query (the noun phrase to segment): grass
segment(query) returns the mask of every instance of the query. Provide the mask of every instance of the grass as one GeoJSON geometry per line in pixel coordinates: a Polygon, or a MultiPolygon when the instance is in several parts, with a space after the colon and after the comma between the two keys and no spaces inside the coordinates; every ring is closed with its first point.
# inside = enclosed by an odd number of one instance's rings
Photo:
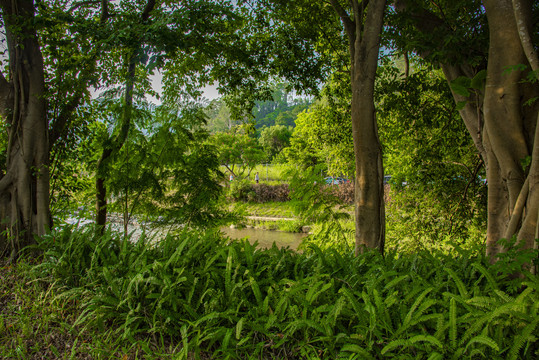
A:
{"type": "Polygon", "coordinates": [[[522,278],[509,277],[514,265],[537,257],[537,253],[510,252],[495,266],[490,266],[481,253],[465,250],[448,255],[426,252],[411,254],[388,253],[384,258],[374,252],[355,257],[350,253],[308,245],[302,254],[284,249],[257,249],[247,242],[228,242],[214,233],[182,232],[154,244],[130,242],[110,233],[97,238],[91,228],[79,229],[67,226],[38,241],[44,255],[35,263],[27,260],[14,267],[3,266],[1,288],[0,357],[28,359],[48,358],[179,359],[383,359],[535,359],[539,354],[539,278],[524,272],[522,278]]]}
{"type": "Polygon", "coordinates": [[[233,203],[232,208],[242,213],[246,216],[273,217],[282,218],[292,218],[297,217],[290,202],[277,202],[257,203],[252,202],[248,203],[233,203]]]}
{"type": "MultiPolygon", "coordinates": [[[[259,164],[254,167],[251,172],[250,178],[254,183],[255,175],[258,171],[259,173],[260,182],[266,184],[275,185],[287,182],[288,181],[283,175],[287,165],[283,164],[269,164],[267,165],[263,164],[259,164]]],[[[220,169],[223,173],[227,174],[227,180],[229,173],[225,166],[221,166],[220,169]]]]}
{"type": "Polygon", "coordinates": [[[286,220],[268,221],[247,219],[245,225],[248,225],[258,229],[270,230],[274,230],[292,233],[299,233],[303,232],[304,223],[298,220],[286,220]]]}

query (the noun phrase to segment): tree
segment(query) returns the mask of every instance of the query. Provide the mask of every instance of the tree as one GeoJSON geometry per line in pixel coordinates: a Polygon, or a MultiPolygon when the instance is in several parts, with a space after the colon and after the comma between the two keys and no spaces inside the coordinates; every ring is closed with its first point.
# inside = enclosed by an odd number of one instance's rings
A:
{"type": "MultiPolygon", "coordinates": [[[[351,98],[333,99],[329,101],[326,97],[314,104],[306,111],[299,114],[296,120],[296,127],[290,141],[290,147],[284,150],[288,161],[307,167],[319,164],[325,164],[325,170],[327,174],[334,176],[344,175],[348,177],[353,177],[354,171],[354,155],[349,106],[351,98]]],[[[349,81],[342,85],[348,87],[349,81]]]]}
{"type": "Polygon", "coordinates": [[[152,219],[159,218],[161,222],[169,221],[190,227],[205,228],[213,225],[221,213],[217,205],[221,188],[219,183],[222,179],[222,174],[219,170],[218,158],[214,147],[205,143],[209,134],[204,128],[205,116],[201,106],[197,104],[183,104],[180,110],[172,110],[165,105],[157,106],[148,106],[143,109],[135,109],[130,132],[122,149],[111,166],[106,181],[110,193],[115,200],[109,204],[112,208],[123,211],[127,221],[135,214],[152,219]]]}
{"type": "Polygon", "coordinates": [[[7,78],[0,72],[0,116],[5,119],[8,131],[8,140],[5,173],[0,175],[0,216],[7,221],[0,226],[0,253],[9,252],[10,259],[14,260],[22,247],[32,243],[34,234],[43,235],[51,224],[49,205],[49,148],[48,125],[46,110],[44,66],[36,29],[34,2],[30,0],[13,1],[9,0],[1,0],[0,5],[8,45],[9,71],[7,78]]]}
{"type": "Polygon", "coordinates": [[[110,5],[115,15],[110,21],[111,31],[116,35],[111,37],[109,46],[117,48],[120,56],[112,59],[113,63],[123,63],[119,69],[109,68],[109,77],[116,81],[113,85],[122,84],[122,112],[118,117],[114,132],[104,141],[102,155],[97,164],[96,185],[97,225],[105,226],[107,214],[107,199],[106,178],[112,163],[109,159],[113,159],[122,149],[127,140],[137,99],[140,102],[149,90],[148,75],[157,68],[164,72],[163,80],[165,85],[162,101],[171,109],[186,103],[186,99],[197,102],[201,93],[200,88],[204,85],[214,81],[219,83],[223,92],[234,92],[241,95],[247,87],[256,94],[255,81],[260,74],[259,67],[251,55],[249,35],[242,32],[245,24],[245,20],[235,5],[227,1],[193,1],[164,3],[148,0],[140,4],[124,1],[110,5]]]}
{"type": "Polygon", "coordinates": [[[531,44],[538,44],[537,17],[539,6],[530,1],[515,1],[515,6],[518,20],[510,0],[485,0],[482,5],[479,1],[442,2],[437,8],[421,1],[397,1],[396,6],[401,35],[399,44],[404,51],[416,51],[426,60],[441,67],[451,87],[455,101],[459,106],[459,112],[487,169],[488,193],[487,254],[494,260],[496,255],[503,250],[497,241],[502,238],[509,238],[514,235],[527,248],[533,247],[538,233],[539,187],[537,182],[539,171],[537,164],[537,121],[539,102],[535,100],[539,94],[537,74],[532,71],[534,58],[531,44]],[[455,28],[460,32],[455,37],[455,28]]]}
{"type": "Polygon", "coordinates": [[[292,135],[292,129],[283,125],[276,125],[269,127],[264,127],[261,132],[260,136],[259,141],[263,148],[266,153],[266,159],[271,162],[275,159],[277,155],[281,153],[282,150],[290,145],[290,139],[292,135]]]}
{"type": "MultiPolygon", "coordinates": [[[[297,0],[292,1],[268,0],[274,19],[290,25],[302,38],[302,44],[316,43],[319,64],[337,65],[337,71],[350,71],[352,101],[351,99],[351,117],[355,159],[355,216],[356,232],[355,236],[356,254],[371,249],[377,249],[383,253],[385,232],[383,188],[383,173],[382,154],[378,134],[373,96],[381,33],[386,4],[385,0],[360,1],[356,0],[346,2],[338,0],[334,0],[324,3],[297,0]],[[348,60],[344,61],[343,44],[343,30],[348,46],[348,60]],[[337,26],[336,15],[343,26],[337,26]]],[[[302,77],[303,63],[296,64],[297,73],[282,71],[283,75],[296,79],[308,79],[308,76],[302,77]]]]}
{"type": "Polygon", "coordinates": [[[350,74],[352,95],[351,108],[352,130],[354,142],[355,166],[355,219],[356,231],[355,236],[356,254],[371,249],[377,249],[383,253],[385,240],[385,221],[383,175],[382,153],[378,135],[374,103],[374,84],[377,66],[381,32],[386,2],[385,0],[372,0],[368,2],[355,0],[350,2],[351,8],[348,13],[338,0],[331,0],[330,3],[342,21],[349,44],[349,54],[351,62],[350,74]]]}
{"type": "Polygon", "coordinates": [[[234,177],[241,177],[248,176],[254,167],[262,161],[265,154],[258,144],[256,140],[250,137],[246,134],[239,127],[230,132],[226,132],[214,134],[209,140],[210,144],[215,146],[219,155],[218,157],[220,165],[225,167],[234,177]]]}

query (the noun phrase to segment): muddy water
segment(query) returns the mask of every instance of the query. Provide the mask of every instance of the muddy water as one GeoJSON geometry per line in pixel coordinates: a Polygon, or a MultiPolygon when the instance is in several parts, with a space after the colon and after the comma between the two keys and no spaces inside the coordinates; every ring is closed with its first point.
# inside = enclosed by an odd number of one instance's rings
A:
{"type": "Polygon", "coordinates": [[[251,228],[236,229],[232,229],[228,227],[224,227],[220,230],[232,239],[237,239],[248,238],[251,243],[258,242],[258,246],[261,248],[271,248],[274,242],[279,248],[288,247],[291,249],[296,250],[299,245],[306,234],[300,233],[291,233],[276,231],[251,228]]]}

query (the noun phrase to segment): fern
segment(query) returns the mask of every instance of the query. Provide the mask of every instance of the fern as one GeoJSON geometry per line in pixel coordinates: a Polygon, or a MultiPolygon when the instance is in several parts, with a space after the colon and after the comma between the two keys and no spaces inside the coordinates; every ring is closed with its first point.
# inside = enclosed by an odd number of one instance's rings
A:
{"type": "Polygon", "coordinates": [[[409,345],[411,343],[407,340],[403,339],[396,339],[398,340],[394,340],[389,343],[382,349],[381,354],[383,355],[392,350],[399,347],[405,347],[409,345]]]}
{"type": "Polygon", "coordinates": [[[492,339],[489,337],[485,335],[478,335],[470,340],[467,344],[464,351],[466,352],[468,349],[468,347],[475,343],[478,343],[486,345],[490,347],[494,350],[498,352],[499,351],[499,347],[497,343],[492,339]]]}
{"type": "Polygon", "coordinates": [[[412,337],[408,339],[401,339],[395,340],[391,342],[384,347],[381,352],[382,355],[398,347],[408,347],[419,342],[425,342],[440,349],[443,349],[443,344],[439,340],[434,337],[430,335],[426,335],[420,334],[422,335],[417,335],[412,337]]]}
{"type": "Polygon", "coordinates": [[[427,360],[442,360],[444,359],[443,355],[437,352],[433,352],[428,358],[427,360]]]}
{"type": "Polygon", "coordinates": [[[499,290],[499,288],[494,278],[485,267],[480,264],[480,263],[475,262],[471,264],[473,265],[472,266],[480,272],[486,279],[492,290],[499,290]]]}
{"type": "MultiPolygon", "coordinates": [[[[400,334],[403,332],[408,328],[413,316],[415,311],[425,298],[433,289],[431,286],[423,291],[412,305],[407,314],[403,322],[401,327],[397,330],[396,334],[400,334]]],[[[429,304],[431,304],[430,301],[429,304]]]]}
{"type": "Polygon", "coordinates": [[[457,313],[456,302],[454,298],[450,298],[449,319],[449,333],[450,343],[452,348],[455,349],[457,345],[456,341],[457,337],[457,313]]]}
{"type": "Polygon", "coordinates": [[[537,342],[538,340],[537,336],[533,335],[535,330],[539,323],[539,317],[537,315],[535,319],[524,328],[521,334],[516,337],[510,351],[509,350],[508,359],[511,360],[515,360],[519,358],[518,355],[525,344],[531,340],[537,342]]]}
{"type": "Polygon", "coordinates": [[[371,353],[360,346],[355,344],[346,344],[342,347],[341,352],[347,352],[357,354],[362,358],[360,359],[370,359],[374,360],[375,359],[371,354],[371,353]]]}
{"type": "Polygon", "coordinates": [[[460,294],[466,300],[469,296],[468,292],[464,284],[458,275],[452,270],[448,268],[444,268],[444,270],[448,273],[455,283],[460,294]]]}

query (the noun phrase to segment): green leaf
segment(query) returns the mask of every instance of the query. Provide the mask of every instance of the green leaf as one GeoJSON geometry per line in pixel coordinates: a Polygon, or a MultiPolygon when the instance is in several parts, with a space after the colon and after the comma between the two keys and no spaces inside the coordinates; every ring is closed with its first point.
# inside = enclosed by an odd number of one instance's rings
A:
{"type": "Polygon", "coordinates": [[[466,101],[459,101],[456,106],[456,110],[459,111],[463,109],[464,109],[464,108],[468,102],[466,101]]]}
{"type": "Polygon", "coordinates": [[[484,69],[480,71],[472,78],[470,85],[470,87],[474,89],[481,90],[484,88],[487,75],[487,71],[484,69]]]}
{"type": "Polygon", "coordinates": [[[452,81],[450,84],[451,89],[456,93],[462,96],[469,97],[470,95],[469,89],[471,85],[471,79],[463,76],[460,77],[452,81]]]}
{"type": "Polygon", "coordinates": [[[449,320],[449,325],[450,323],[449,331],[450,343],[452,348],[455,349],[457,345],[457,317],[456,302],[454,298],[450,298],[449,320]]]}
{"type": "Polygon", "coordinates": [[[443,355],[437,352],[433,352],[429,357],[427,360],[442,360],[444,359],[443,355]]]}
{"type": "Polygon", "coordinates": [[[241,336],[241,334],[243,327],[244,318],[242,318],[237,322],[236,327],[236,339],[239,340],[241,336]]]}
{"type": "Polygon", "coordinates": [[[468,347],[474,343],[478,343],[486,345],[490,347],[496,351],[499,351],[499,347],[497,343],[491,338],[485,335],[478,335],[470,340],[466,346],[464,351],[467,351],[468,347]]]}
{"type": "Polygon", "coordinates": [[[349,352],[353,353],[358,354],[360,355],[362,359],[375,359],[367,350],[358,345],[354,344],[346,344],[342,347],[341,351],[344,352],[349,352]]]}

